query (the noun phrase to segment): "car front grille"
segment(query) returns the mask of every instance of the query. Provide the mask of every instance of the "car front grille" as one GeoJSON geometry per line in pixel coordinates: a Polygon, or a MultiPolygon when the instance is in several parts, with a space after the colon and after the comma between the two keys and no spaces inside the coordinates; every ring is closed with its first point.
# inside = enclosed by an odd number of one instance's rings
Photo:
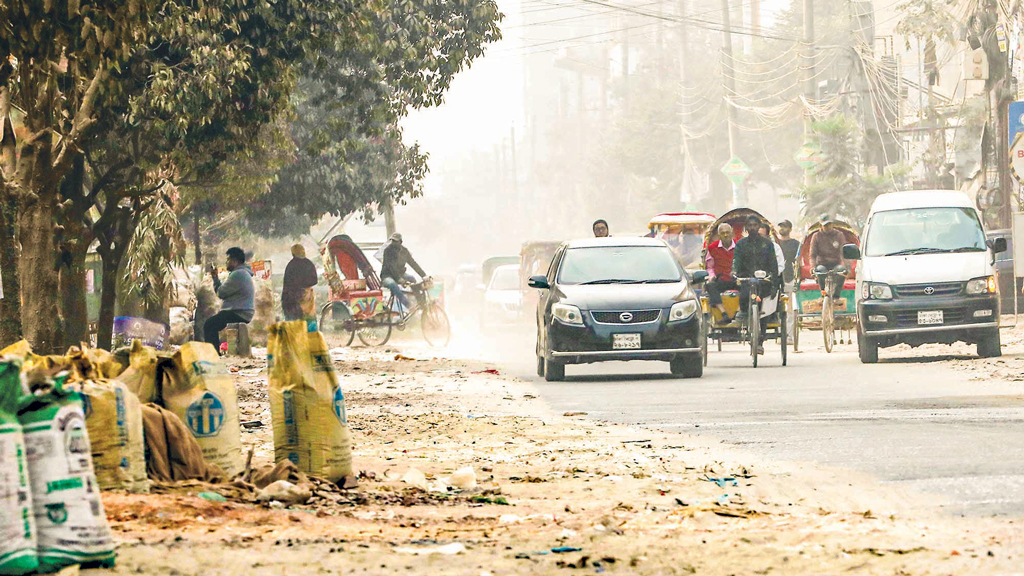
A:
{"type": "Polygon", "coordinates": [[[655,322],[660,318],[661,310],[642,310],[640,311],[593,311],[592,315],[595,321],[602,324],[637,324],[655,322]],[[628,315],[627,319],[623,319],[623,315],[628,315]]]}
{"type": "Polygon", "coordinates": [[[946,283],[918,284],[913,284],[899,285],[895,286],[896,296],[901,297],[920,297],[943,296],[951,296],[960,294],[964,284],[960,282],[948,282],[946,283]]]}
{"type": "MultiPolygon", "coordinates": [[[[964,324],[967,316],[965,308],[961,307],[943,308],[943,321],[941,325],[934,326],[954,326],[964,324]]],[[[895,313],[895,320],[897,327],[901,328],[918,327],[918,311],[903,311],[895,313]]]]}

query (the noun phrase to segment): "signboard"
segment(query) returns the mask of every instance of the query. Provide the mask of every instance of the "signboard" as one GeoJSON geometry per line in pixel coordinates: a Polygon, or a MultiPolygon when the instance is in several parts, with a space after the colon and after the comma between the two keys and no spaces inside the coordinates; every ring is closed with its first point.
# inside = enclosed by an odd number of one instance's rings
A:
{"type": "Polygon", "coordinates": [[[752,172],[749,166],[744,163],[739,157],[734,155],[720,170],[735,186],[741,184],[752,172]]]}
{"type": "Polygon", "coordinates": [[[1024,131],[1024,101],[1009,103],[1008,116],[1008,123],[1009,135],[1008,142],[1010,146],[1013,146],[1018,135],[1024,131]]]}
{"type": "Polygon", "coordinates": [[[1010,169],[1011,173],[1018,182],[1022,182],[1022,178],[1024,178],[1024,136],[1019,134],[1011,146],[1010,153],[1010,169]]]}
{"type": "Polygon", "coordinates": [[[253,271],[255,279],[257,280],[270,281],[272,274],[272,262],[269,260],[255,260],[251,262],[251,267],[253,271]]]}
{"type": "Polygon", "coordinates": [[[825,158],[819,145],[813,142],[806,142],[794,156],[796,163],[806,170],[813,168],[825,158]]]}

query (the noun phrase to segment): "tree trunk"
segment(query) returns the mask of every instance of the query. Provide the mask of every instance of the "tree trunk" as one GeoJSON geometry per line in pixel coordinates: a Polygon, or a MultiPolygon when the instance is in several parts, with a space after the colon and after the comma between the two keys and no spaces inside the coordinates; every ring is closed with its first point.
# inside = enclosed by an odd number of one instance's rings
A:
{"type": "Polygon", "coordinates": [[[86,265],[87,247],[77,244],[65,252],[59,277],[59,281],[61,301],[61,313],[64,325],[64,348],[84,342],[88,342],[88,312],[86,296],[86,265]]]}
{"type": "MultiPolygon", "coordinates": [[[[24,336],[37,354],[54,354],[63,352],[60,348],[64,341],[61,336],[58,301],[59,294],[56,245],[54,235],[54,204],[41,198],[22,205],[18,217],[21,244],[20,271],[22,304],[21,316],[24,336]]],[[[40,191],[39,196],[44,197],[49,196],[40,191]]]]}
{"type": "Polygon", "coordinates": [[[112,348],[112,338],[116,301],[116,288],[118,281],[118,271],[120,267],[120,257],[123,252],[115,248],[108,251],[101,252],[102,260],[101,297],[97,333],[97,347],[107,350],[112,348]]]}
{"type": "Polygon", "coordinates": [[[203,264],[202,253],[202,245],[200,225],[200,216],[197,211],[193,217],[194,232],[195,238],[195,242],[194,246],[195,250],[195,263],[201,268],[203,264]]]}
{"type": "MultiPolygon", "coordinates": [[[[64,348],[88,341],[88,316],[86,288],[86,258],[93,236],[85,225],[84,202],[74,202],[62,219],[65,227],[64,240],[60,246],[60,261],[59,276],[61,316],[63,320],[64,348]]],[[[83,197],[85,174],[84,156],[80,154],[74,160],[72,169],[62,183],[62,197],[67,198],[79,199],[83,197]]]]}
{"type": "Polygon", "coordinates": [[[18,264],[19,258],[19,250],[16,231],[17,213],[16,203],[12,201],[5,201],[0,204],[0,280],[3,290],[3,297],[0,301],[0,346],[6,346],[22,339],[21,301],[18,264]]]}

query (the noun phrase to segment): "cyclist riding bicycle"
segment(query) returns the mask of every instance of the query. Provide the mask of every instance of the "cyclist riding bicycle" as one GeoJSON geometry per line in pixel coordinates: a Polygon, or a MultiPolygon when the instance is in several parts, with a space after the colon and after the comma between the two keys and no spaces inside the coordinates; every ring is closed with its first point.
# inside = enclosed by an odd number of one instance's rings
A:
{"type": "MultiPolygon", "coordinates": [[[[767,275],[766,281],[757,283],[759,297],[764,298],[769,297],[776,293],[779,285],[779,267],[774,244],[770,238],[759,233],[763,222],[759,217],[752,215],[746,219],[745,228],[748,234],[736,243],[733,265],[733,275],[738,278],[754,279],[756,271],[764,271],[767,275]]],[[[745,318],[749,309],[751,286],[750,282],[743,282],[740,287],[740,305],[738,319],[745,318]]],[[[759,321],[760,334],[765,335],[766,321],[762,317],[759,321]]],[[[758,347],[758,354],[764,354],[763,347],[758,347]]]]}
{"type": "Polygon", "coordinates": [[[397,299],[401,305],[403,312],[411,311],[411,304],[408,297],[401,288],[403,284],[415,283],[417,279],[407,272],[407,266],[411,266],[423,279],[427,278],[426,273],[412,256],[410,251],[403,244],[403,236],[399,233],[395,233],[391,237],[383,252],[381,276],[381,282],[397,299]]]}
{"type": "Polygon", "coordinates": [[[842,257],[842,248],[846,241],[845,233],[834,225],[836,224],[828,214],[820,217],[821,229],[812,239],[810,246],[810,261],[820,288],[824,292],[826,288],[826,280],[831,272],[841,278],[836,283],[834,290],[833,298],[839,298],[848,270],[842,257]]]}

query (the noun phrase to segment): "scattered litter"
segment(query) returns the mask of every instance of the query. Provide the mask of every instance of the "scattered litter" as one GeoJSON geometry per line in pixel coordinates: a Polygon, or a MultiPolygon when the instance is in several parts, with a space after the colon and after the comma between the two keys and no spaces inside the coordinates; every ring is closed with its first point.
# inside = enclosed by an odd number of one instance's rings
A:
{"type": "Polygon", "coordinates": [[[621,441],[621,443],[626,444],[634,443],[639,444],[644,444],[649,443],[653,440],[649,439],[644,439],[642,440],[625,440],[621,441]]]}
{"type": "Polygon", "coordinates": [[[566,412],[562,415],[565,417],[581,416],[585,416],[589,413],[582,411],[568,411],[570,412],[566,412]]]}
{"type": "Polygon", "coordinates": [[[569,547],[561,547],[551,548],[551,552],[556,554],[567,553],[578,552],[582,551],[582,548],[573,547],[569,547]]]}
{"type": "Polygon", "coordinates": [[[738,486],[737,480],[733,477],[727,477],[717,478],[706,476],[703,479],[707,481],[712,482],[716,484],[720,487],[738,486]]]}
{"type": "Polygon", "coordinates": [[[472,467],[466,467],[457,471],[448,479],[448,483],[451,487],[464,490],[475,488],[477,484],[476,476],[472,467]]]}
{"type": "Polygon", "coordinates": [[[215,492],[202,492],[197,495],[198,497],[208,501],[217,502],[226,502],[226,498],[220,494],[215,492]]]}
{"type": "Polygon", "coordinates": [[[308,501],[312,496],[310,490],[306,488],[292,483],[285,480],[278,480],[268,485],[257,494],[256,498],[258,502],[266,502],[277,501],[286,504],[302,504],[308,501]]]}
{"type": "Polygon", "coordinates": [[[397,354],[394,356],[394,360],[399,361],[414,361],[417,359],[401,354],[397,354]]]}
{"type": "Polygon", "coordinates": [[[466,551],[465,545],[461,543],[453,543],[444,546],[429,548],[396,548],[396,552],[407,553],[417,555],[429,555],[433,554],[452,555],[458,554],[466,551]]]}
{"type": "Polygon", "coordinates": [[[558,539],[563,540],[577,537],[579,533],[573,530],[567,528],[563,530],[558,539]]]}
{"type": "Polygon", "coordinates": [[[426,490],[428,485],[428,481],[424,473],[415,468],[411,468],[402,478],[401,481],[414,487],[426,490]]]}
{"type": "Polygon", "coordinates": [[[486,369],[484,370],[471,372],[474,374],[486,374],[498,376],[500,373],[498,370],[494,369],[486,369]]]}
{"type": "Polygon", "coordinates": [[[253,420],[251,421],[247,421],[241,422],[241,426],[246,429],[254,429],[263,427],[263,423],[258,420],[253,420]]]}

